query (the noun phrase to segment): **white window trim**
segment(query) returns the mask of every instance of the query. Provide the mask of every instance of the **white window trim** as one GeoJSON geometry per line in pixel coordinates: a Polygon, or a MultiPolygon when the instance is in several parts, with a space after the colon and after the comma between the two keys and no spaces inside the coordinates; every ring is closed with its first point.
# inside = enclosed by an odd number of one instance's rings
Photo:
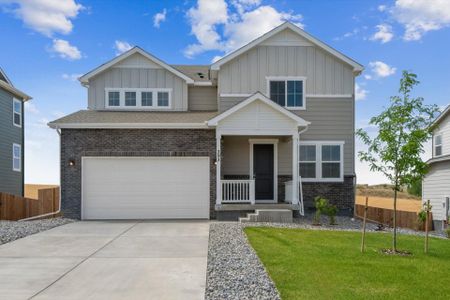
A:
{"type": "MultiPolygon", "coordinates": [[[[344,178],[344,149],[345,141],[299,141],[299,152],[300,150],[300,146],[307,145],[316,145],[316,178],[302,178],[302,182],[343,182],[344,178]],[[340,146],[340,178],[322,178],[322,163],[326,163],[328,161],[322,161],[322,146],[326,145],[335,146],[340,146]]],[[[300,161],[300,156],[299,154],[298,165],[300,169],[300,164],[304,161],[300,161]]]]}
{"type": "Polygon", "coordinates": [[[172,109],[172,88],[105,88],[105,108],[113,110],[164,110],[168,110],[172,109]],[[119,92],[120,96],[120,106],[109,106],[108,92],[119,92]],[[125,92],[136,92],[136,106],[125,106],[125,92]],[[168,92],[168,106],[158,106],[157,92],[168,92]],[[150,92],[153,94],[152,99],[152,106],[142,106],[142,92],[150,92]]]}
{"type": "Polygon", "coordinates": [[[305,91],[306,83],[306,79],[308,78],[301,76],[266,76],[266,92],[268,97],[270,98],[270,81],[285,81],[285,105],[284,107],[289,110],[306,110],[306,89],[305,91]],[[287,81],[302,81],[302,103],[303,105],[298,107],[296,106],[287,106],[287,81]]]}
{"type": "Polygon", "coordinates": [[[443,156],[443,137],[442,133],[438,133],[434,135],[433,142],[433,155],[434,157],[438,157],[443,156]],[[440,146],[441,148],[441,154],[439,155],[436,154],[436,147],[437,147],[440,146]],[[440,135],[441,141],[441,143],[440,144],[436,144],[436,140],[440,135]]]}
{"type": "Polygon", "coordinates": [[[13,171],[21,172],[22,168],[22,146],[19,144],[13,143],[12,152],[12,167],[13,171]],[[15,157],[15,151],[14,151],[17,146],[20,150],[19,157],[15,157]],[[19,168],[15,168],[14,165],[14,161],[15,159],[19,159],[19,168]]]}
{"type": "Polygon", "coordinates": [[[23,114],[22,101],[19,100],[15,98],[13,98],[13,125],[20,128],[22,127],[23,114]],[[20,117],[20,124],[16,124],[15,122],[15,118],[14,118],[16,113],[15,110],[15,103],[19,103],[20,105],[20,113],[18,113],[20,117]]]}

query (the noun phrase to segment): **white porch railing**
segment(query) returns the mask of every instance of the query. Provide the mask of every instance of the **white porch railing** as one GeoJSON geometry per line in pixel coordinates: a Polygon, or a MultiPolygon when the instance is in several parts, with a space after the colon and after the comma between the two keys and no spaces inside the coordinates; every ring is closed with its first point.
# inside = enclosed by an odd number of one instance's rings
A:
{"type": "Polygon", "coordinates": [[[222,190],[222,203],[248,203],[255,204],[255,180],[221,180],[222,190]]]}

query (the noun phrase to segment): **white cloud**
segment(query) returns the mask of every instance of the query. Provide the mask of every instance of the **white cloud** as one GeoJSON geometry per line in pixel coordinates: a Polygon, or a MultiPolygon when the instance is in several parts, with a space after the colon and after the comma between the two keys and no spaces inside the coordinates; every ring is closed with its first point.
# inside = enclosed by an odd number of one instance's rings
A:
{"type": "Polygon", "coordinates": [[[132,47],[128,42],[124,41],[116,40],[114,46],[115,51],[116,49],[116,55],[119,55],[131,49],[132,49],[132,47]]]}
{"type": "Polygon", "coordinates": [[[197,38],[197,43],[189,45],[184,52],[185,56],[192,57],[205,51],[216,50],[227,53],[249,42],[255,38],[267,32],[286,21],[295,22],[297,26],[304,27],[301,23],[302,16],[291,12],[281,12],[269,5],[260,6],[261,0],[239,0],[231,1],[232,7],[228,7],[227,3],[223,0],[198,0],[196,7],[191,8],[188,12],[188,17],[191,27],[191,32],[197,38]]]}
{"type": "Polygon", "coordinates": [[[387,9],[387,6],[385,5],[380,5],[377,7],[378,11],[383,12],[387,9]]]}
{"type": "Polygon", "coordinates": [[[66,80],[73,81],[77,81],[79,77],[80,77],[84,74],[73,73],[71,74],[63,73],[61,77],[66,80]]]}
{"type": "Polygon", "coordinates": [[[227,22],[228,18],[226,1],[221,0],[198,0],[197,6],[190,8],[187,14],[191,27],[191,33],[197,38],[197,43],[189,45],[185,50],[185,56],[192,57],[205,51],[222,49],[221,37],[217,31],[216,26],[227,22]]]}
{"type": "MultiPolygon", "coordinates": [[[[292,21],[297,22],[301,21],[302,17],[301,15],[294,15],[290,13],[279,12],[271,6],[261,6],[253,10],[243,13],[238,21],[229,22],[225,28],[225,34],[227,38],[226,45],[226,49],[229,51],[236,49],[267,32],[286,21],[292,21]]],[[[303,27],[303,25],[298,22],[299,27],[303,27]]]]}
{"type": "Polygon", "coordinates": [[[26,101],[28,102],[25,102],[24,107],[25,107],[25,111],[32,114],[39,114],[39,111],[34,103],[30,101],[26,101]]]}
{"type": "Polygon", "coordinates": [[[374,77],[379,78],[384,78],[392,75],[395,74],[395,73],[397,69],[383,62],[379,61],[374,61],[369,63],[369,65],[374,76],[374,77]]]}
{"type": "Polygon", "coordinates": [[[16,15],[16,17],[22,20],[26,26],[49,37],[56,33],[68,34],[72,31],[73,27],[72,21],[84,7],[76,2],[75,0],[0,0],[0,4],[7,4],[5,9],[10,11],[16,15]]]}
{"type": "Polygon", "coordinates": [[[222,58],[224,56],[217,55],[216,57],[215,55],[211,61],[211,63],[214,63],[222,58]]]}
{"type": "Polygon", "coordinates": [[[420,40],[424,34],[429,31],[438,30],[450,26],[450,4],[448,0],[396,0],[395,4],[391,11],[392,16],[401,24],[405,27],[404,40],[409,41],[420,40]]]}
{"type": "Polygon", "coordinates": [[[392,31],[392,26],[388,24],[380,24],[376,26],[377,30],[378,31],[374,33],[370,39],[374,41],[380,40],[379,41],[384,44],[390,41],[391,41],[394,36],[393,32],[392,31]]]}
{"type": "Polygon", "coordinates": [[[153,23],[154,27],[158,28],[160,27],[160,23],[164,22],[166,19],[167,10],[165,9],[163,9],[163,11],[158,13],[154,15],[153,19],[153,23]]]}
{"type": "Polygon", "coordinates": [[[68,41],[60,39],[55,39],[54,38],[53,43],[51,50],[56,53],[62,58],[70,60],[76,60],[81,59],[82,56],[80,50],[79,52],[78,48],[70,44],[68,41]]]}
{"type": "Polygon", "coordinates": [[[366,99],[368,92],[368,91],[363,88],[357,83],[355,83],[355,100],[358,101],[366,99]]]}

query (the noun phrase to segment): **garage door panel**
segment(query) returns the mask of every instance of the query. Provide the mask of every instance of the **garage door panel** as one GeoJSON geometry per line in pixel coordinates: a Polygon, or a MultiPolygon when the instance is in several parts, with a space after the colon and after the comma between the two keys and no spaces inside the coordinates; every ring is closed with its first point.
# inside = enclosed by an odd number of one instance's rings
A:
{"type": "Polygon", "coordinates": [[[200,157],[146,157],[110,158],[84,158],[82,167],[83,175],[83,219],[120,219],[143,218],[209,218],[209,158],[200,157]]]}

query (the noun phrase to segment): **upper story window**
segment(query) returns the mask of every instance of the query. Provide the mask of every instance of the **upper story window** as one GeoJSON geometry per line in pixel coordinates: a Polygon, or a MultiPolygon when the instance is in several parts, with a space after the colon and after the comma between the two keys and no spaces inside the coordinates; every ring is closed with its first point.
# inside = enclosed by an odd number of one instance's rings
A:
{"type": "Polygon", "coordinates": [[[21,145],[19,144],[13,144],[12,154],[13,158],[13,171],[16,171],[21,172],[21,162],[22,158],[21,149],[21,145]]]}
{"type": "Polygon", "coordinates": [[[22,127],[22,101],[19,100],[14,98],[13,101],[13,124],[18,127],[22,127]]]}
{"type": "Polygon", "coordinates": [[[442,136],[443,135],[439,134],[434,137],[434,155],[437,156],[441,156],[442,154],[442,136]]]}
{"type": "Polygon", "coordinates": [[[311,141],[300,142],[299,149],[299,171],[303,181],[343,181],[343,148],[344,142],[333,142],[311,141]]]}
{"type": "Polygon", "coordinates": [[[292,110],[299,109],[305,109],[305,77],[267,77],[268,94],[270,98],[275,102],[282,106],[292,110]]]}
{"type": "Polygon", "coordinates": [[[121,108],[128,109],[132,108],[147,109],[169,109],[171,106],[171,89],[163,88],[152,88],[148,89],[138,88],[127,88],[123,89],[107,88],[105,93],[106,97],[106,108],[121,108]]]}
{"type": "Polygon", "coordinates": [[[118,91],[109,91],[108,94],[108,106],[120,106],[120,92],[118,91]]]}

